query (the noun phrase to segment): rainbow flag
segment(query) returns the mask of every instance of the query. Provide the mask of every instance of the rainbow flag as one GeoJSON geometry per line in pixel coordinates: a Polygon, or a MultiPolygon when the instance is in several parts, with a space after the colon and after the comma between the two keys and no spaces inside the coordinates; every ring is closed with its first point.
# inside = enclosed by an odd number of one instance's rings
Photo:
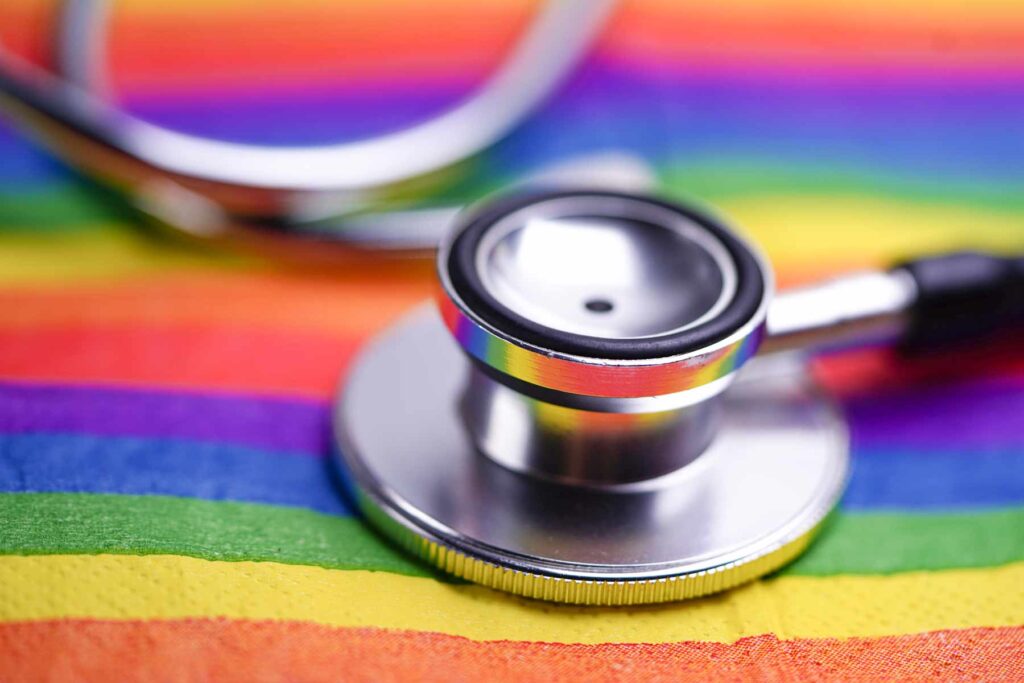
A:
{"type": "MultiPolygon", "coordinates": [[[[5,680],[220,679],[269,680],[645,680],[1024,679],[1024,355],[1016,345],[913,363],[872,350],[821,361],[819,375],[844,406],[853,434],[853,476],[839,513],[806,555],[775,575],[716,597],[638,609],[588,609],[541,604],[445,580],[388,546],[363,525],[333,482],[328,419],[331,395],[360,344],[433,291],[430,263],[357,264],[337,272],[311,272],[155,237],[8,126],[0,129],[0,565],[0,678],[5,680]]],[[[641,155],[655,165],[666,194],[712,202],[765,246],[785,284],[946,247],[1024,250],[1024,5],[1010,0],[861,0],[857,2],[624,0],[594,51],[560,92],[509,138],[469,165],[450,193],[467,200],[552,161],[615,148],[641,155]]],[[[258,0],[118,0],[112,17],[110,85],[130,110],[174,128],[236,140],[289,143],[357,138],[399,128],[454,104],[494,68],[536,9],[537,2],[258,0]]],[[[0,8],[0,40],[14,52],[44,61],[52,7],[38,0],[6,0],[0,8]]]]}

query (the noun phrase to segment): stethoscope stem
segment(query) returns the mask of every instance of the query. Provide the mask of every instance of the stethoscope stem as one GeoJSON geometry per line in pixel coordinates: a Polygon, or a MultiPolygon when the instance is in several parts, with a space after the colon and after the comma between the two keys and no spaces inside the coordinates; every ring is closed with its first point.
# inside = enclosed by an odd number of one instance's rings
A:
{"type": "Polygon", "coordinates": [[[909,323],[909,314],[917,297],[917,287],[912,277],[902,271],[864,271],[840,276],[821,282],[782,291],[776,296],[769,309],[766,325],[767,335],[760,350],[762,354],[804,349],[837,350],[865,345],[895,343],[905,334],[909,323]]]}
{"type": "Polygon", "coordinates": [[[969,252],[959,252],[909,261],[887,271],[860,272],[782,292],[773,301],[767,316],[767,334],[760,353],[769,353],[799,349],[836,350],[867,345],[894,344],[908,350],[923,350],[980,339],[1024,322],[1024,258],[969,252]]]}

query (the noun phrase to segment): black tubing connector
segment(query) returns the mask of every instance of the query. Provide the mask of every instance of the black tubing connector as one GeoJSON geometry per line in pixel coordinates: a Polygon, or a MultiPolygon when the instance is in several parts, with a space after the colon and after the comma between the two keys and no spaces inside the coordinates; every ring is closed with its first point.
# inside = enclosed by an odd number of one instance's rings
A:
{"type": "Polygon", "coordinates": [[[918,298],[910,313],[910,325],[900,347],[904,350],[913,352],[959,345],[971,341],[990,338],[996,334],[1024,325],[1024,256],[1004,256],[975,252],[956,252],[937,256],[917,259],[900,264],[893,270],[903,270],[913,278],[917,286],[918,298]]]}

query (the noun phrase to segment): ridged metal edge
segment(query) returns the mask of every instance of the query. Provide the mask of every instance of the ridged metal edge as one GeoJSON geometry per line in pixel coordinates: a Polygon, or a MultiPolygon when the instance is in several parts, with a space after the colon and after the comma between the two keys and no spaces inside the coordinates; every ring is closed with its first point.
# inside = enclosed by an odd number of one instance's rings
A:
{"type": "Polygon", "coordinates": [[[593,606],[623,606],[653,604],[700,597],[730,589],[774,571],[794,559],[804,551],[827,519],[827,514],[810,528],[778,546],[758,555],[697,572],[647,579],[607,580],[556,577],[498,565],[472,556],[441,542],[425,538],[394,518],[360,491],[357,496],[361,510],[376,527],[406,550],[443,572],[473,583],[527,598],[566,604],[593,606]]]}

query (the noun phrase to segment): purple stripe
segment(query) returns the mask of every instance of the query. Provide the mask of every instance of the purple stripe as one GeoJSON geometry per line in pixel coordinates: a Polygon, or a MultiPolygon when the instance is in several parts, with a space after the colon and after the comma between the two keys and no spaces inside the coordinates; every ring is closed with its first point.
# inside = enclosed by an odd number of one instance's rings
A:
{"type": "Polygon", "coordinates": [[[40,433],[81,433],[102,436],[127,436],[188,439],[200,441],[220,442],[323,457],[330,449],[329,411],[324,404],[311,401],[273,399],[234,395],[195,394],[83,387],[0,384],[0,432],[11,434],[40,433]]]}
{"type": "Polygon", "coordinates": [[[190,133],[225,139],[252,139],[264,144],[287,144],[322,142],[361,138],[407,127],[436,115],[457,102],[467,89],[466,85],[432,84],[428,86],[370,87],[365,86],[330,88],[319,86],[310,88],[216,92],[191,95],[176,93],[172,96],[147,96],[128,99],[124,104],[128,110],[146,120],[190,133]]]}
{"type": "Polygon", "coordinates": [[[944,450],[968,448],[972,450],[1019,449],[1024,453],[1024,384],[1010,380],[991,380],[952,385],[924,385],[892,394],[882,394],[860,398],[846,402],[844,407],[849,418],[855,448],[862,451],[871,450],[908,449],[944,450]]]}
{"type": "MultiPolygon", "coordinates": [[[[155,438],[177,438],[226,443],[321,456],[330,450],[329,408],[321,402],[286,399],[105,388],[0,384],[0,433],[80,433],[104,436],[133,436],[155,438]]],[[[1019,382],[996,380],[952,385],[918,387],[893,394],[868,397],[847,402],[844,407],[849,418],[855,449],[860,452],[897,449],[920,450],[961,450],[1024,449],[1024,386],[1019,382]]]]}
{"type": "MultiPolygon", "coordinates": [[[[848,78],[817,78],[802,72],[709,73],[690,69],[634,67],[593,59],[577,71],[537,117],[557,120],[566,133],[565,119],[576,121],[590,118],[607,121],[612,130],[644,121],[677,142],[697,133],[723,136],[736,127],[765,137],[790,128],[834,131],[839,138],[876,135],[913,136],[921,127],[942,139],[947,132],[956,138],[973,138],[981,126],[997,127],[1009,149],[1018,148],[1024,138],[1016,125],[1024,111],[1024,89],[1017,87],[1023,73],[1007,71],[976,80],[921,78],[909,74],[848,78]]],[[[364,85],[262,91],[190,94],[179,92],[163,97],[137,97],[128,102],[132,109],[162,123],[198,133],[234,139],[257,139],[264,142],[290,142],[350,139],[383,132],[414,123],[456,101],[468,89],[464,83],[431,84],[424,86],[381,84],[369,91],[364,85]]]]}

